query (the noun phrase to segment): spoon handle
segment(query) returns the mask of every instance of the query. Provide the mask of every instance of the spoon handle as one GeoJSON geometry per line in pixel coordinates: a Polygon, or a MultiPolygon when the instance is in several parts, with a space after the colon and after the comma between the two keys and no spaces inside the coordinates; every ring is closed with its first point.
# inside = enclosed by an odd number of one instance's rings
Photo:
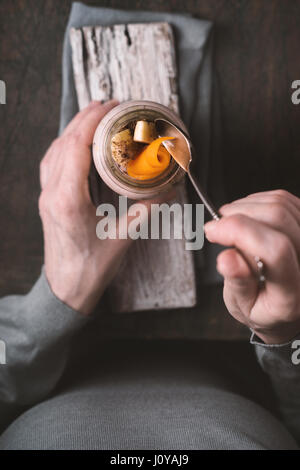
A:
{"type": "Polygon", "coordinates": [[[187,173],[192,184],[197,193],[201,200],[213,219],[218,220],[220,219],[220,216],[217,211],[212,204],[206,194],[201,187],[201,186],[195,177],[194,173],[191,173],[190,167],[187,173]]]}
{"type": "MultiPolygon", "coordinates": [[[[191,173],[191,168],[189,168],[187,173],[194,188],[211,216],[215,220],[220,220],[221,216],[214,207],[201,187],[195,176],[194,172],[191,173]]],[[[254,260],[257,266],[257,273],[256,273],[260,288],[263,288],[265,283],[266,279],[264,272],[264,264],[259,256],[254,256],[254,260]]],[[[247,262],[247,258],[237,247],[236,249],[247,262]]]]}

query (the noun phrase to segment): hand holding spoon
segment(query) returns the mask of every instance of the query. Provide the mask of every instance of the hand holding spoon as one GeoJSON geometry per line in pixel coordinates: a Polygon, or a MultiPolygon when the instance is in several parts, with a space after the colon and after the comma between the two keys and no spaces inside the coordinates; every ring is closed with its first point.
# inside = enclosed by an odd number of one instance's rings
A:
{"type": "MultiPolygon", "coordinates": [[[[163,144],[173,158],[178,164],[187,174],[194,188],[213,219],[219,220],[221,217],[210,201],[197,180],[197,177],[195,173],[195,159],[193,159],[193,148],[191,140],[184,132],[164,118],[159,118],[155,120],[158,135],[161,137],[169,136],[175,139],[163,141],[163,144]]],[[[258,279],[260,283],[264,283],[265,279],[264,272],[264,264],[258,256],[255,256],[254,259],[256,263],[258,271],[258,279]]]]}

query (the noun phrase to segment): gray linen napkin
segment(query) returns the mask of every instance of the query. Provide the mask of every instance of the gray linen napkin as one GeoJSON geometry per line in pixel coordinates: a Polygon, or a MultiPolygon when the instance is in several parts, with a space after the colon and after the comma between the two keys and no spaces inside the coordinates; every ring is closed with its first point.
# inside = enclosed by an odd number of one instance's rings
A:
{"type": "MultiPolygon", "coordinates": [[[[199,177],[203,185],[207,186],[210,155],[211,132],[212,88],[213,77],[212,68],[212,22],[195,18],[187,14],[180,14],[145,11],[129,11],[106,8],[91,7],[75,1],[72,6],[65,34],[63,50],[62,71],[62,95],[59,134],[62,131],[78,110],[77,98],[74,83],[69,32],[71,27],[79,27],[93,25],[105,25],[127,23],[164,21],[169,23],[173,28],[175,39],[178,73],[180,105],[180,114],[189,129],[192,140],[199,156],[199,177]]],[[[206,244],[205,251],[206,266],[203,272],[205,284],[219,282],[220,278],[215,269],[216,248],[206,244]]],[[[199,257],[199,267],[203,269],[203,257],[199,257]]]]}

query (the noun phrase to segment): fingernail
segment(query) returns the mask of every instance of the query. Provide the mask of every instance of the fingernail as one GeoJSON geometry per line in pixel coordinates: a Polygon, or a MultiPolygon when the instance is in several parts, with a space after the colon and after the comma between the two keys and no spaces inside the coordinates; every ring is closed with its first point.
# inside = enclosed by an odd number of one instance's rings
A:
{"type": "Polygon", "coordinates": [[[214,231],[217,225],[218,221],[214,220],[212,221],[210,221],[205,224],[204,227],[205,232],[208,233],[208,232],[210,233],[214,231]]]}

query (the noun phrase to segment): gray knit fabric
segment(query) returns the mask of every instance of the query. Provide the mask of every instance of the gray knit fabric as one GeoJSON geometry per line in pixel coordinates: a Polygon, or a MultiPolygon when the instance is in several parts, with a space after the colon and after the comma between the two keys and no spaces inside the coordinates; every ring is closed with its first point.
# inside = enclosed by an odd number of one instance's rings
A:
{"type": "MultiPolygon", "coordinates": [[[[196,347],[185,353],[189,346],[172,348],[167,342],[158,347],[149,343],[144,354],[141,345],[127,352],[125,346],[113,346],[97,344],[85,348],[85,354],[77,357],[72,370],[65,367],[71,360],[69,354],[80,347],[80,333],[83,327],[87,332],[94,327],[93,319],[87,325],[85,318],[55,298],[43,273],[33,288],[26,296],[11,296],[0,300],[0,338],[7,343],[7,365],[0,365],[0,422],[3,432],[0,438],[0,449],[293,449],[297,448],[296,442],[279,421],[268,411],[240,391],[241,383],[247,391],[252,381],[270,401],[270,393],[249,363],[233,345],[230,355],[228,347],[208,344],[201,350],[196,347]]],[[[257,343],[257,351],[263,354],[263,366],[276,387],[280,382],[279,398],[284,387],[283,417],[289,427],[290,414],[285,412],[289,402],[297,413],[299,409],[299,393],[294,395],[294,389],[299,386],[298,373],[289,367],[289,356],[281,353],[282,347],[267,347],[257,343]],[[282,367],[274,367],[275,355],[282,367]]],[[[295,436],[300,423],[293,420],[295,436]]]]}
{"type": "Polygon", "coordinates": [[[261,367],[269,376],[277,398],[278,407],[282,418],[285,422],[287,427],[294,436],[299,444],[300,442],[300,364],[294,364],[292,360],[292,354],[296,351],[292,346],[295,340],[299,343],[300,336],[296,337],[293,341],[279,345],[265,345],[253,334],[250,342],[255,345],[256,356],[261,367]]]}
{"type": "Polygon", "coordinates": [[[279,422],[269,413],[256,404],[242,397],[222,389],[207,386],[199,380],[195,383],[178,384],[153,378],[143,382],[137,377],[122,381],[112,377],[109,383],[98,382],[85,385],[61,394],[34,407],[17,419],[0,438],[0,450],[37,449],[108,449],[112,450],[121,449],[136,450],[155,449],[248,449],[252,450],[275,449],[297,449],[295,442],[279,422]]]}
{"type": "Polygon", "coordinates": [[[43,272],[41,276],[28,294],[24,296],[9,296],[0,300],[0,339],[6,343],[6,365],[0,365],[0,432],[17,413],[47,396],[56,385],[64,370],[73,333],[87,321],[83,316],[58,300],[53,294],[43,272]]]}

